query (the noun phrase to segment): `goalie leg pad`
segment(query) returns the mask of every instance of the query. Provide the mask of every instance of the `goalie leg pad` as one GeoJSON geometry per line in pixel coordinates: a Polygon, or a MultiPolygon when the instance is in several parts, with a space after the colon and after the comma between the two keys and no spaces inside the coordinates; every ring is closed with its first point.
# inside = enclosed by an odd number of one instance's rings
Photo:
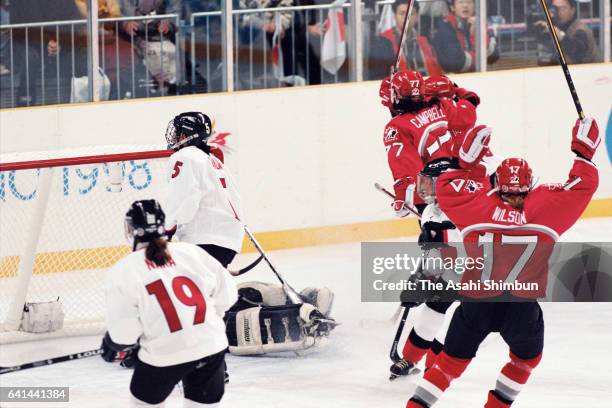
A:
{"type": "Polygon", "coordinates": [[[313,305],[321,312],[324,316],[329,317],[333,305],[334,297],[334,293],[330,289],[326,287],[318,288],[309,287],[304,289],[300,292],[300,296],[304,299],[304,301],[313,305]]]}
{"type": "Polygon", "coordinates": [[[254,355],[275,352],[294,351],[309,348],[315,344],[315,338],[306,334],[305,325],[310,322],[305,322],[300,316],[310,314],[300,310],[306,305],[286,305],[270,307],[255,307],[235,312],[227,312],[227,334],[231,353],[237,355],[254,355]]]}

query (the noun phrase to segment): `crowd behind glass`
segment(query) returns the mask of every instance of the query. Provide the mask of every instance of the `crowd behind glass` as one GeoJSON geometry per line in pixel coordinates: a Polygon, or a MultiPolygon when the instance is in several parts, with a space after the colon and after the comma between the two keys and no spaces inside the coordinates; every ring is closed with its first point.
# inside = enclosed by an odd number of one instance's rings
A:
{"type": "MultiPolygon", "coordinates": [[[[399,41],[402,24],[408,8],[406,0],[364,0],[357,18],[351,17],[357,2],[337,0],[331,8],[331,0],[232,0],[232,17],[225,24],[223,2],[219,0],[98,0],[98,30],[87,25],[88,0],[0,0],[0,108],[88,101],[92,97],[88,92],[95,88],[97,99],[108,100],[249,89],[381,79],[389,73],[399,41]],[[88,35],[97,31],[98,67],[88,70],[88,35]],[[227,38],[231,38],[231,70],[227,68],[227,38]],[[330,61],[330,48],[335,53],[330,61]]],[[[478,0],[418,0],[410,20],[400,63],[400,69],[415,69],[426,75],[475,71],[481,68],[477,43],[478,0]]],[[[486,0],[486,32],[483,36],[487,70],[505,69],[556,64],[557,60],[539,0],[486,0]]],[[[601,62],[604,57],[601,48],[610,45],[599,36],[610,17],[602,18],[602,0],[549,0],[556,31],[570,64],[601,62]]]]}

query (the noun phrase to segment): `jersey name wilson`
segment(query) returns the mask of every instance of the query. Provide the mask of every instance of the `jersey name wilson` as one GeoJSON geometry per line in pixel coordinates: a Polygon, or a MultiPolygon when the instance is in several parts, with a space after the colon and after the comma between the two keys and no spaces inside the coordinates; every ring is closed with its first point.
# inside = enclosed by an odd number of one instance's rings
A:
{"type": "Polygon", "coordinates": [[[512,210],[508,211],[507,209],[496,207],[492,216],[493,221],[515,224],[516,225],[522,225],[526,224],[526,219],[525,215],[523,211],[512,210]]]}

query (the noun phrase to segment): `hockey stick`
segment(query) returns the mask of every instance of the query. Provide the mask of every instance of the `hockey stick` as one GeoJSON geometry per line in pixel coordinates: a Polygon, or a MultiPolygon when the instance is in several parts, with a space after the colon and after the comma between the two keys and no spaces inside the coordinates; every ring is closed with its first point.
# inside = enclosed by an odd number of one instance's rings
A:
{"type": "MultiPolygon", "coordinates": [[[[392,199],[395,200],[395,195],[378,183],[376,182],[374,185],[376,189],[380,191],[388,196],[392,199]]],[[[418,212],[418,211],[411,207],[407,207],[410,212],[411,212],[420,219],[422,217],[421,216],[418,212]]]]}
{"type": "Polygon", "coordinates": [[[403,48],[406,36],[406,33],[413,8],[415,0],[407,0],[408,8],[406,15],[405,15],[402,27],[402,32],[400,33],[400,37],[398,49],[396,52],[395,57],[394,64],[391,68],[391,77],[398,72],[399,68],[400,60],[401,56],[401,52],[403,48]]]}
{"type": "Polygon", "coordinates": [[[63,362],[91,357],[96,356],[102,354],[103,349],[98,349],[72,354],[62,356],[38,361],[10,367],[0,367],[0,375],[23,370],[43,366],[50,365],[63,362]]]}
{"type": "Polygon", "coordinates": [[[255,237],[251,232],[247,225],[244,225],[245,232],[262,257],[279,280],[290,301],[294,304],[302,304],[303,302],[297,292],[284,280],[280,274],[273,265],[258,242],[255,237]]]}
{"type": "Polygon", "coordinates": [[[553,42],[555,46],[564,75],[572,97],[576,109],[580,120],[584,120],[585,116],[574,84],[559,40],[551,18],[549,9],[546,0],[539,0],[544,10],[548,27],[553,38],[553,42]]]}
{"type": "Polygon", "coordinates": [[[250,264],[244,267],[239,270],[232,270],[228,269],[228,272],[233,276],[239,276],[249,271],[259,264],[263,258],[263,255],[260,255],[257,259],[250,264]]]}
{"type": "Polygon", "coordinates": [[[389,356],[393,363],[400,361],[402,357],[399,354],[397,350],[398,346],[409,312],[411,308],[418,304],[416,303],[408,303],[402,308],[404,308],[399,325],[398,325],[396,333],[392,345],[389,356]]]}

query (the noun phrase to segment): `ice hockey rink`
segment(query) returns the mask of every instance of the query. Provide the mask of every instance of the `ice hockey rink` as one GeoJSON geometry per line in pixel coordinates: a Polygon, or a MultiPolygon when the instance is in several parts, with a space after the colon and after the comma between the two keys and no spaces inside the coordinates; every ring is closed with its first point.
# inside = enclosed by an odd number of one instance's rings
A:
{"type": "MultiPolygon", "coordinates": [[[[388,378],[389,350],[397,325],[390,321],[398,305],[394,303],[361,303],[360,298],[360,243],[341,244],[270,252],[270,257],[287,280],[298,290],[308,286],[329,286],[336,294],[332,316],[342,323],[321,347],[297,355],[293,353],[260,357],[228,357],[230,379],[222,405],[230,408],[403,407],[421,376],[415,375],[390,382],[388,378]]],[[[543,303],[546,327],[544,357],[513,407],[522,408],[568,408],[573,407],[608,408],[612,399],[612,358],[608,350],[612,342],[612,303],[543,303]]],[[[129,383],[132,371],[104,362],[99,356],[7,374],[0,377],[0,386],[70,386],[70,402],[50,404],[32,403],[2,404],[2,407],[129,407],[129,383]]],[[[436,406],[442,408],[467,408],[483,406],[488,390],[493,387],[499,371],[506,362],[508,351],[500,336],[493,333],[485,340],[477,356],[461,378],[455,381],[436,406]]],[[[87,337],[52,340],[3,346],[0,350],[0,365],[4,366],[98,348],[100,337],[87,337]]],[[[612,218],[582,219],[562,237],[564,241],[587,242],[610,241],[612,228],[612,218]]],[[[239,279],[274,281],[272,273],[263,264],[239,279]]],[[[167,407],[182,407],[182,397],[178,387],[167,401],[167,407]]],[[[239,256],[235,264],[244,265],[256,256],[252,253],[239,256]]],[[[410,312],[405,335],[409,330],[417,310],[410,312]]]]}

